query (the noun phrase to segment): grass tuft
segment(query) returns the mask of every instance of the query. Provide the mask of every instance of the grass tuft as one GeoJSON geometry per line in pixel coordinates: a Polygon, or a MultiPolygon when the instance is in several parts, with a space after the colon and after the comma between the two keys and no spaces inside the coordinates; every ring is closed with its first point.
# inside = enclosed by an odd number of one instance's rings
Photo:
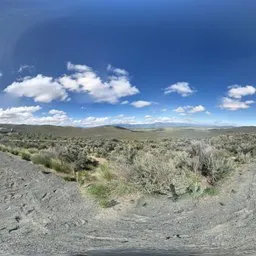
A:
{"type": "Polygon", "coordinates": [[[219,194],[219,190],[215,187],[211,187],[207,188],[204,190],[202,195],[205,196],[203,195],[215,196],[219,194]]]}
{"type": "Polygon", "coordinates": [[[51,158],[50,156],[46,154],[38,153],[39,154],[34,154],[32,157],[32,162],[35,164],[39,164],[43,165],[48,168],[51,168],[51,158]]]}
{"type": "Polygon", "coordinates": [[[89,194],[93,196],[97,199],[99,200],[103,200],[104,198],[104,200],[108,199],[110,195],[110,191],[108,186],[104,184],[93,184],[89,186],[87,190],[89,194]]]}
{"type": "Polygon", "coordinates": [[[31,154],[29,152],[25,151],[21,151],[20,154],[22,159],[27,161],[31,161],[31,154]]]}

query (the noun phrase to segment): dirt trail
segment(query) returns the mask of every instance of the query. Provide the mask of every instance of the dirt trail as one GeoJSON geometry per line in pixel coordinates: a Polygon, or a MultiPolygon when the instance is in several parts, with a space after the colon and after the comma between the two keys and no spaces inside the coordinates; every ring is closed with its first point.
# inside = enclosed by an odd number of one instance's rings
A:
{"type": "Polygon", "coordinates": [[[256,165],[250,165],[233,176],[224,187],[219,196],[200,200],[191,198],[174,202],[167,198],[142,198],[138,200],[127,200],[125,206],[120,204],[111,209],[106,210],[99,208],[97,204],[90,199],[82,197],[76,184],[72,182],[67,182],[53,174],[42,174],[42,168],[4,153],[0,153],[0,254],[5,255],[81,255],[90,249],[101,248],[143,248],[176,249],[194,252],[210,252],[215,255],[228,255],[227,251],[233,255],[245,255],[246,251],[249,255],[256,255],[256,165]]]}

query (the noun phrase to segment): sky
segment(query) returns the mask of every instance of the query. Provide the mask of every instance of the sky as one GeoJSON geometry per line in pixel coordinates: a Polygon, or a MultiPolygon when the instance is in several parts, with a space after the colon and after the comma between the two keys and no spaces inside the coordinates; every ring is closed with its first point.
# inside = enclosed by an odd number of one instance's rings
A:
{"type": "Polygon", "coordinates": [[[183,123],[217,125],[256,125],[255,111],[256,107],[256,0],[248,0],[95,0],[0,0],[0,123],[13,123],[67,125],[87,127],[116,124],[183,123]]]}

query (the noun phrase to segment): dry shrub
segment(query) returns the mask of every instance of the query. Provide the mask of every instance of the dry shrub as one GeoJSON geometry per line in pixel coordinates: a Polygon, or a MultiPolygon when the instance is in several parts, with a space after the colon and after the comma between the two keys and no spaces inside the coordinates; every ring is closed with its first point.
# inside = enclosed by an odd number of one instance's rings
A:
{"type": "Polygon", "coordinates": [[[207,177],[209,182],[213,184],[221,179],[230,173],[234,168],[234,164],[232,158],[226,157],[225,152],[220,150],[218,150],[214,147],[210,145],[200,141],[193,141],[190,146],[188,150],[190,157],[187,162],[188,166],[190,167],[192,171],[197,172],[206,177],[207,177]]]}

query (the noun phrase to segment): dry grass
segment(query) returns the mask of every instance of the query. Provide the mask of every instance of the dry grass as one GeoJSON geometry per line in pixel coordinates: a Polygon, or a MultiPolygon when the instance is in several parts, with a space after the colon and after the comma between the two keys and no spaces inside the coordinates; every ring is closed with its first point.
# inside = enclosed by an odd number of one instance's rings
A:
{"type": "Polygon", "coordinates": [[[195,140],[184,138],[173,139],[166,138],[159,140],[148,139],[144,140],[124,139],[108,139],[100,137],[87,139],[79,138],[66,138],[44,137],[34,134],[26,135],[14,134],[9,141],[5,138],[0,145],[0,150],[11,154],[18,155],[27,160],[31,160],[36,164],[40,164],[53,169],[60,173],[71,174],[75,177],[77,182],[104,205],[111,205],[109,202],[125,195],[138,194],[158,194],[171,196],[176,199],[184,195],[191,194],[195,196],[215,194],[215,188],[239,165],[253,161],[256,155],[256,134],[229,134],[207,139],[195,140]]]}

